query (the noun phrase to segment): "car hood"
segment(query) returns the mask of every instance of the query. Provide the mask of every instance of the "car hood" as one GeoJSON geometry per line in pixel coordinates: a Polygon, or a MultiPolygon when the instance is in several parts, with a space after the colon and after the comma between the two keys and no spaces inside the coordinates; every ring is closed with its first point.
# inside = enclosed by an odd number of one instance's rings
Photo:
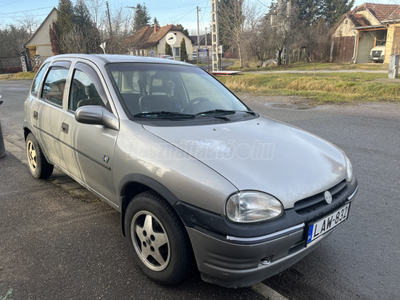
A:
{"type": "Polygon", "coordinates": [[[177,147],[210,167],[228,180],[240,190],[256,190],[268,193],[279,199],[286,209],[293,207],[296,201],[324,191],[346,178],[346,170],[344,154],[337,147],[314,135],[294,127],[264,117],[260,117],[253,120],[212,125],[172,127],[144,126],[146,130],[177,147]]]}

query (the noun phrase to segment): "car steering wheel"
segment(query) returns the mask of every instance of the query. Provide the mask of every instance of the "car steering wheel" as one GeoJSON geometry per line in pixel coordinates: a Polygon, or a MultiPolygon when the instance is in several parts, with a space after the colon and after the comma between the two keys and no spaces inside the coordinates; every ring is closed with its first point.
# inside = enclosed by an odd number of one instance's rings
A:
{"type": "Polygon", "coordinates": [[[182,113],[194,113],[194,107],[201,103],[207,102],[211,101],[205,97],[197,97],[195,98],[186,104],[186,106],[182,109],[182,113]]]}

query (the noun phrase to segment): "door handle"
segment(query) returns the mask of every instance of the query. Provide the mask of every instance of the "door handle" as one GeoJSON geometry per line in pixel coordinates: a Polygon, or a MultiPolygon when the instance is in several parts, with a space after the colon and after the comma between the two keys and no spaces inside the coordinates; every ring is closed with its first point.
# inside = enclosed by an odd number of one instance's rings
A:
{"type": "Polygon", "coordinates": [[[62,126],[62,132],[67,133],[68,133],[69,127],[69,125],[63,122],[61,128],[62,126]]]}
{"type": "Polygon", "coordinates": [[[33,113],[33,118],[37,120],[38,118],[38,113],[39,112],[35,111],[33,113]]]}

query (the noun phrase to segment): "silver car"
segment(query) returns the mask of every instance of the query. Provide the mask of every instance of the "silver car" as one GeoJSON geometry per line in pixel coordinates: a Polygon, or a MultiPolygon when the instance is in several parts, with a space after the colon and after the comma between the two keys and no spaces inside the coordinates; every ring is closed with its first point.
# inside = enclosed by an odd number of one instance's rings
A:
{"type": "Polygon", "coordinates": [[[47,59],[37,74],[25,104],[24,132],[30,171],[35,178],[45,178],[51,176],[54,166],[60,169],[121,213],[122,230],[132,251],[134,260],[148,277],[162,284],[176,284],[188,276],[194,262],[205,281],[227,287],[239,287],[248,286],[281,272],[315,249],[337,226],[346,220],[358,186],[349,160],[342,151],[330,143],[302,130],[264,117],[251,110],[218,81],[201,69],[181,62],[140,57],[113,55],[60,55],[47,59]]]}

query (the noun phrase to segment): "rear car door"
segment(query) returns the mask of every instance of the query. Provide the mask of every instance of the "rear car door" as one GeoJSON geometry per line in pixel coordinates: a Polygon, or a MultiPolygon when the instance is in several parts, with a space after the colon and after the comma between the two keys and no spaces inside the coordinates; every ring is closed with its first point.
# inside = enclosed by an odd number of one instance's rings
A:
{"type": "Polygon", "coordinates": [[[103,199],[107,200],[112,205],[117,205],[117,202],[112,173],[114,148],[118,134],[117,130],[107,128],[101,125],[97,125],[83,124],[76,121],[75,117],[75,113],[78,108],[89,105],[94,106],[101,106],[116,115],[116,112],[112,109],[105,89],[105,85],[95,66],[89,63],[77,62],[74,67],[69,88],[68,104],[61,125],[68,130],[61,136],[61,140],[70,159],[66,167],[67,172],[77,180],[82,182],[99,194],[103,199]]]}
{"type": "Polygon", "coordinates": [[[63,108],[63,99],[66,98],[66,87],[71,61],[59,61],[52,63],[43,82],[41,91],[39,94],[39,100],[33,104],[33,112],[34,126],[37,132],[37,137],[41,144],[49,160],[53,163],[64,168],[66,164],[62,150],[62,146],[60,142],[60,137],[62,133],[63,129],[60,121],[64,113],[63,108]]]}

